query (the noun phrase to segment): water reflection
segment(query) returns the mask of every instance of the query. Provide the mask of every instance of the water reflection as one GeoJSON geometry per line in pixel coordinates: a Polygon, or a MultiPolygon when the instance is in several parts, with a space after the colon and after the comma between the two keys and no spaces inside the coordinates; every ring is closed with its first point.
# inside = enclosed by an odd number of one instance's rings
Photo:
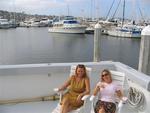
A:
{"type": "MultiPolygon", "coordinates": [[[[79,34],[72,34],[54,33],[50,33],[48,32],[48,28],[16,28],[18,29],[10,30],[0,30],[0,64],[18,64],[39,63],[45,63],[66,62],[89,62],[93,61],[93,42],[94,40],[93,35],[79,34]]],[[[119,61],[124,63],[134,68],[137,68],[139,56],[140,40],[131,39],[127,38],[122,38],[107,36],[102,36],[99,43],[100,45],[100,56],[101,60],[108,60],[119,61]]]]}
{"type": "Polygon", "coordinates": [[[50,37],[57,38],[65,38],[69,37],[70,39],[77,38],[86,38],[85,34],[73,34],[59,33],[48,33],[52,36],[50,37]]]}

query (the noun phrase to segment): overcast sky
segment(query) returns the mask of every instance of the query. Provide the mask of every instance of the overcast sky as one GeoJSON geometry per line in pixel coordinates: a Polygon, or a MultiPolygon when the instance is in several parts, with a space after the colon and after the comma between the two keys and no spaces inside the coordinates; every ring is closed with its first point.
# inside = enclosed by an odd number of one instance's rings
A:
{"type": "MultiPolygon", "coordinates": [[[[111,5],[113,1],[114,0],[0,0],[0,10],[15,11],[20,12],[24,12],[28,14],[37,14],[56,15],[68,15],[69,12],[69,15],[78,16],[91,17],[91,15],[94,17],[99,17],[103,16],[104,17],[106,16],[111,5]]],[[[150,8],[150,0],[126,0],[126,17],[131,18],[142,18],[139,16],[143,15],[143,18],[147,18],[146,19],[150,18],[150,12],[149,14],[150,8]],[[141,10],[142,14],[140,14],[139,7],[141,10]]],[[[115,2],[110,14],[110,17],[115,12],[115,8],[116,8],[119,1],[120,0],[115,0],[115,2]]],[[[122,14],[122,7],[123,3],[119,8],[116,15],[119,16],[123,15],[122,14]]]]}

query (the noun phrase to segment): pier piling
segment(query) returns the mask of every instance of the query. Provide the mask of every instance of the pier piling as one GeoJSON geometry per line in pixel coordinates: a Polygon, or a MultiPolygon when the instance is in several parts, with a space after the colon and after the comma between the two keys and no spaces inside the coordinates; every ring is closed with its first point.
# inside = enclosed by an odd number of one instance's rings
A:
{"type": "Polygon", "coordinates": [[[148,75],[150,75],[150,25],[146,27],[142,30],[141,44],[140,47],[139,64],[138,70],[148,75]]]}
{"type": "Polygon", "coordinates": [[[93,58],[94,62],[99,62],[100,60],[100,52],[99,43],[100,41],[99,40],[101,36],[101,26],[98,22],[95,26],[94,37],[94,60],[93,58]]]}

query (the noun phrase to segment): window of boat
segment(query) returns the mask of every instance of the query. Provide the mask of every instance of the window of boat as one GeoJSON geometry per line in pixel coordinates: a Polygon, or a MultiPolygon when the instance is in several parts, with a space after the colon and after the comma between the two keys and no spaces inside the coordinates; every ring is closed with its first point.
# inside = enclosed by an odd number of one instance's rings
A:
{"type": "Polygon", "coordinates": [[[75,24],[79,22],[76,21],[64,21],[65,24],[75,24]]]}

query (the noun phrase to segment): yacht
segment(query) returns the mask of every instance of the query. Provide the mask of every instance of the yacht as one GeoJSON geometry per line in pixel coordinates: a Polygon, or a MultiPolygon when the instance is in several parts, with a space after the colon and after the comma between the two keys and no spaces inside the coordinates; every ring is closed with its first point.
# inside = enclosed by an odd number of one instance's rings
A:
{"type": "Polygon", "coordinates": [[[94,28],[97,22],[97,20],[88,20],[86,21],[87,27],[85,32],[88,34],[94,34],[94,28]]]}
{"type": "Polygon", "coordinates": [[[53,27],[49,27],[48,31],[52,33],[70,33],[81,34],[85,33],[86,27],[85,25],[81,25],[76,19],[73,19],[75,18],[71,16],[67,16],[62,20],[57,21],[59,22],[54,22],[53,25],[53,27]]]}
{"type": "Polygon", "coordinates": [[[0,19],[0,29],[6,29],[10,28],[10,24],[8,20],[9,19],[0,19]]]}
{"type": "Polygon", "coordinates": [[[39,27],[51,27],[53,22],[53,21],[47,18],[42,18],[40,21],[39,27]]]}
{"type": "Polygon", "coordinates": [[[10,28],[14,28],[18,27],[18,24],[15,19],[11,19],[9,22],[10,24],[10,28]]]}
{"type": "MultiPolygon", "coordinates": [[[[85,62],[63,63],[55,63],[33,64],[11,65],[1,65],[0,68],[0,112],[3,113],[53,113],[53,111],[56,107],[58,105],[59,101],[57,97],[58,96],[54,89],[60,86],[70,76],[71,70],[71,66],[79,64],[83,64],[87,67],[92,69],[89,75],[90,80],[91,90],[92,92],[99,79],[99,74],[103,69],[107,69],[112,70],[118,73],[123,73],[124,76],[123,89],[124,94],[128,99],[123,105],[119,112],[118,110],[116,113],[149,113],[150,109],[149,105],[150,103],[150,76],[142,73],[126,65],[119,62],[107,61],[103,61],[99,62],[85,62]]],[[[84,111],[85,112],[72,112],[75,113],[91,113],[91,102],[88,98],[84,111]]],[[[119,79],[119,75],[117,78],[119,79]]]]}

